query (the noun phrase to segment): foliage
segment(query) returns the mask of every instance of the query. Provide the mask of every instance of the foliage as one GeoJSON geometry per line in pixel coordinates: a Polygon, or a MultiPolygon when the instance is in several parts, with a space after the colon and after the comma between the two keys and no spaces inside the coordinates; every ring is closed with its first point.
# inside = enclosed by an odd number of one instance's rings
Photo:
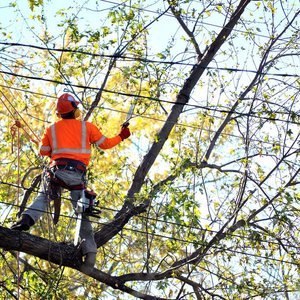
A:
{"type": "MultiPolygon", "coordinates": [[[[130,122],[132,137],[115,148],[105,152],[94,148],[88,176],[89,184],[98,194],[102,213],[100,219],[92,219],[99,246],[94,276],[85,276],[75,268],[68,268],[64,262],[59,266],[27,250],[18,254],[5,247],[1,252],[0,264],[2,271],[0,289],[3,299],[28,299],[221,299],[290,299],[299,297],[299,151],[299,22],[299,1],[194,1],[190,0],[164,1],[137,0],[133,1],[23,1],[19,0],[0,8],[0,13],[11,18],[1,18],[0,134],[1,138],[0,166],[1,174],[0,204],[2,227],[10,227],[18,210],[24,189],[20,188],[22,178],[31,167],[47,164],[46,160],[39,157],[37,146],[33,143],[56,118],[54,110],[57,96],[65,90],[75,93],[81,103],[82,116],[96,124],[107,137],[117,135],[131,104],[135,104],[134,117],[130,122]],[[18,120],[24,127],[15,126],[18,120]]],[[[68,194],[64,194],[64,203],[59,223],[55,228],[48,213],[29,233],[59,243],[73,243],[74,225],[68,194]]],[[[27,176],[23,186],[28,187],[39,169],[27,176]]]]}

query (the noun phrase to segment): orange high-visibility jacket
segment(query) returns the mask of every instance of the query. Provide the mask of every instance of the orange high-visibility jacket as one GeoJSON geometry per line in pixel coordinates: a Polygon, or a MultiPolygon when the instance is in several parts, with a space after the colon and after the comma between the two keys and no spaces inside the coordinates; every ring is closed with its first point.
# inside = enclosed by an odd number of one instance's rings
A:
{"type": "Polygon", "coordinates": [[[67,158],[81,161],[83,163],[87,166],[90,160],[91,152],[91,144],[94,144],[102,149],[108,149],[113,147],[120,143],[122,140],[120,136],[116,136],[112,138],[105,137],[95,125],[89,122],[72,119],[62,119],[47,128],[41,141],[40,154],[44,156],[48,156],[53,160],[61,158],[67,158]]]}

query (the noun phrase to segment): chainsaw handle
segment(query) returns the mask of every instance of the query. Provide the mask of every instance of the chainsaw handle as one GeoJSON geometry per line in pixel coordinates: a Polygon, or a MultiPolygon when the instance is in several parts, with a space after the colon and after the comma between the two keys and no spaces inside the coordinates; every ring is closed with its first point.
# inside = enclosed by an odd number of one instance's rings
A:
{"type": "Polygon", "coordinates": [[[129,126],[129,122],[127,121],[126,121],[122,124],[122,128],[127,128],[129,126]]]}

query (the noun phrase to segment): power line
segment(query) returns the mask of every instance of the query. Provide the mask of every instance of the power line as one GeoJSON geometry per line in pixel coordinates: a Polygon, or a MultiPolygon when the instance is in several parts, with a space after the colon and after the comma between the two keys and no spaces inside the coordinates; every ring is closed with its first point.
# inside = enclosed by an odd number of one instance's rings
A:
{"type": "MultiPolygon", "coordinates": [[[[11,89],[40,96],[43,96],[55,99],[57,99],[57,97],[56,96],[52,96],[48,94],[39,93],[28,90],[13,87],[0,84],[0,86],[9,89],[11,89]]],[[[176,122],[176,126],[195,129],[198,130],[202,130],[211,134],[213,134],[217,132],[215,130],[203,128],[203,126],[199,126],[176,122]]],[[[134,113],[133,116],[135,117],[139,117],[147,119],[154,121],[166,123],[167,122],[171,122],[164,119],[156,118],[149,115],[142,114],[138,114],[134,113]]],[[[100,107],[97,106],[96,108],[124,114],[127,114],[127,111],[120,110],[102,106],[100,107]]],[[[272,146],[273,148],[274,144],[274,143],[270,141],[256,139],[252,137],[252,142],[256,142],[261,143],[272,146]]],[[[223,132],[222,135],[225,136],[231,137],[233,138],[242,139],[242,137],[234,134],[230,133],[223,132]]],[[[281,120],[288,123],[290,122],[286,120],[285,120],[281,120]]],[[[215,111],[220,111],[217,109],[215,109],[215,111]]],[[[214,118],[219,118],[216,116],[214,116],[214,118]]],[[[280,144],[282,147],[287,145],[282,145],[280,144]]],[[[43,121],[48,123],[50,123],[47,121],[43,121]]],[[[240,113],[236,113],[237,115],[240,113]]],[[[258,116],[259,118],[262,116],[258,116]]],[[[275,119],[271,119],[272,121],[275,119]]]]}
{"type": "MultiPolygon", "coordinates": [[[[205,106],[187,103],[176,101],[176,102],[164,99],[161,99],[154,97],[139,95],[122,92],[115,91],[106,89],[102,89],[103,92],[114,94],[121,96],[136,98],[137,97],[142,100],[147,100],[156,102],[161,103],[165,103],[173,105],[179,105],[189,107],[198,108],[203,110],[217,112],[222,113],[226,113],[226,114],[230,113],[230,110],[222,109],[212,108],[205,106]]],[[[266,117],[257,114],[261,114],[261,112],[250,112],[248,113],[234,112],[235,115],[243,117],[251,117],[268,121],[275,121],[287,123],[292,124],[300,125],[300,122],[292,120],[285,120],[270,116],[266,117]]],[[[40,77],[23,75],[15,73],[4,71],[0,71],[0,73],[12,76],[41,81],[43,81],[64,85],[66,84],[62,81],[49,79],[40,77]]],[[[99,91],[99,87],[93,87],[75,84],[69,84],[72,86],[77,88],[94,90],[99,91]]],[[[275,112],[278,114],[285,114],[290,115],[290,113],[282,112],[275,112]]],[[[270,114],[275,113],[272,111],[268,111],[264,112],[270,114]]]]}
{"type": "MultiPolygon", "coordinates": [[[[147,217],[146,216],[136,215],[140,218],[149,221],[155,221],[160,223],[164,223],[168,225],[173,225],[180,228],[184,228],[193,229],[206,233],[206,232],[216,234],[219,232],[217,231],[208,229],[198,228],[194,226],[191,226],[169,221],[147,217]]],[[[183,239],[156,233],[154,232],[143,231],[143,230],[124,227],[124,229],[135,232],[158,237],[172,240],[182,242],[189,244],[195,243],[195,241],[191,241],[183,239]]],[[[234,238],[238,238],[247,239],[251,241],[255,241],[272,245],[280,246],[282,245],[286,247],[286,248],[300,249],[300,247],[285,244],[272,241],[266,241],[261,239],[230,233],[225,234],[234,238]]],[[[15,184],[0,181],[0,184],[6,185],[17,188],[24,188],[15,184]]],[[[8,202],[0,201],[0,204],[2,204],[15,207],[20,208],[20,205],[12,204],[8,202]]],[[[99,208],[102,209],[114,212],[118,212],[117,209],[100,206],[99,208]]],[[[92,223],[105,226],[107,226],[110,224],[97,221],[92,221],[92,223]]],[[[76,217],[62,214],[61,216],[65,218],[73,219],[77,219],[76,217]]],[[[52,213],[48,211],[38,210],[38,211],[51,215],[52,213]]],[[[70,198],[62,197],[62,199],[71,202],[70,198]]],[[[24,207],[28,209],[28,206],[24,207]]],[[[205,246],[205,243],[201,244],[205,246]]],[[[198,241],[196,243],[200,244],[198,241]]]]}
{"type": "MultiPolygon", "coordinates": [[[[52,48],[34,45],[20,43],[8,42],[0,42],[0,45],[4,45],[14,47],[25,47],[30,48],[47,51],[66,53],[81,54],[95,57],[110,58],[118,58],[123,59],[126,61],[137,61],[145,63],[150,63],[172,65],[177,65],[188,66],[192,67],[196,64],[192,63],[187,63],[180,61],[168,61],[154,60],[146,58],[141,58],[136,56],[132,56],[115,54],[99,54],[86,51],[68,49],[64,48],[60,49],[61,48],[52,48]]],[[[254,70],[234,68],[224,67],[210,67],[208,66],[204,69],[211,70],[223,71],[232,72],[236,72],[251,73],[255,74],[272,76],[285,77],[292,77],[299,78],[300,76],[299,74],[280,73],[260,72],[254,70]]]]}
{"type": "MultiPolygon", "coordinates": [[[[282,259],[278,259],[274,257],[266,256],[259,255],[247,252],[232,249],[232,247],[225,247],[213,245],[211,248],[216,250],[217,251],[224,251],[232,253],[239,254],[247,256],[251,256],[257,258],[274,261],[283,264],[289,264],[297,266],[300,266],[300,264],[296,262],[288,261],[282,259]]],[[[121,230],[125,230],[140,234],[155,236],[155,237],[165,239],[172,240],[178,242],[185,243],[189,245],[195,243],[195,241],[191,241],[183,239],[156,233],[154,232],[150,232],[134,228],[129,228],[125,226],[121,230]]],[[[109,226],[109,224],[108,223],[104,223],[97,221],[92,221],[92,223],[105,226],[109,226]]],[[[65,218],[72,219],[76,220],[76,217],[72,216],[66,215],[61,214],[60,216],[65,218]]],[[[0,201],[1,204],[5,204],[16,207],[20,207],[19,206],[0,201]]],[[[197,241],[197,244],[202,246],[206,246],[206,243],[197,241]]],[[[270,244],[274,244],[279,245],[281,244],[277,243],[266,241],[262,241],[270,244]]],[[[44,211],[42,212],[45,214],[51,214],[50,212],[44,211]]],[[[289,248],[292,246],[288,245],[283,245],[287,248],[289,248]]],[[[247,246],[243,248],[253,249],[251,247],[247,246]]],[[[293,248],[300,249],[297,247],[293,246],[293,248]]]]}
{"type": "Polygon", "coordinates": [[[12,86],[8,86],[6,85],[0,84],[0,87],[7,88],[5,89],[10,89],[22,92],[29,93],[34,95],[41,96],[49,98],[57,99],[57,96],[55,96],[48,94],[37,92],[36,92],[22,88],[17,88],[12,86]]]}
{"type": "MultiPolygon", "coordinates": [[[[30,93],[35,95],[42,96],[49,98],[57,99],[57,96],[52,96],[48,94],[46,94],[35,92],[29,90],[18,88],[13,87],[0,84],[0,87],[3,87],[9,89],[20,91],[26,93],[30,93]]],[[[140,117],[148,119],[155,121],[164,122],[171,122],[164,119],[160,119],[149,115],[141,114],[133,114],[134,117],[140,117]]],[[[216,131],[205,129],[202,128],[202,127],[186,124],[175,122],[177,123],[172,122],[175,124],[179,126],[196,129],[201,129],[208,132],[213,133],[216,131]]],[[[129,113],[128,112],[123,110],[116,109],[102,106],[96,106],[96,108],[103,110],[108,110],[114,112],[125,114],[129,113]]],[[[228,135],[233,137],[240,138],[239,136],[224,133],[226,134],[224,135],[228,135]]],[[[219,110],[215,108],[215,111],[219,112],[219,110]]],[[[213,117],[215,118],[219,118],[221,117],[215,116],[213,117]]],[[[211,110],[213,110],[212,107],[211,110]]]]}

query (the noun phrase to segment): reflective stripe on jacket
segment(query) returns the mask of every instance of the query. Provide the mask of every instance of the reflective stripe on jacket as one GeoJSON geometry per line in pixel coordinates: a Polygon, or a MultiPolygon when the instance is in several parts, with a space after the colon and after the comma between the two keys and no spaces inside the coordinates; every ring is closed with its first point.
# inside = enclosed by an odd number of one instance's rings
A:
{"type": "Polygon", "coordinates": [[[86,165],[88,165],[91,154],[91,144],[95,144],[102,149],[108,149],[115,146],[121,142],[120,136],[116,136],[112,138],[106,138],[93,123],[72,119],[62,119],[47,128],[45,133],[42,139],[42,143],[40,149],[40,155],[49,156],[53,160],[60,158],[68,158],[78,160],[82,162],[86,165]]]}

